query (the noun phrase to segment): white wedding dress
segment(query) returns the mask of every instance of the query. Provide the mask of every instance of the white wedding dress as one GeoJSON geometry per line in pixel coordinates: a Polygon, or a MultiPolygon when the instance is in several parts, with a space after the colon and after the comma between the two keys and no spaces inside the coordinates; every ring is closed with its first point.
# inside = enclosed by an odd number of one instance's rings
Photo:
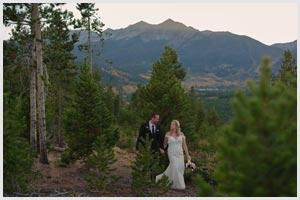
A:
{"type": "Polygon", "coordinates": [[[185,136],[181,135],[175,138],[175,137],[169,135],[168,138],[168,157],[170,162],[169,165],[165,171],[161,174],[156,176],[156,182],[162,178],[164,174],[165,175],[167,176],[170,182],[172,182],[171,188],[176,189],[185,189],[184,174],[184,168],[185,170],[184,163],[184,158],[182,145],[184,137],[185,136]]]}

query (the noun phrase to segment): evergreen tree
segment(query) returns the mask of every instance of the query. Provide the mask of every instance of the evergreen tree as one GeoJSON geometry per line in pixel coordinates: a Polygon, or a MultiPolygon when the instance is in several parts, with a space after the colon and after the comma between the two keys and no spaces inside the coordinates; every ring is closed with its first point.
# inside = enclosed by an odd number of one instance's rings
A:
{"type": "Polygon", "coordinates": [[[117,117],[115,109],[115,102],[117,98],[116,94],[114,93],[112,84],[110,81],[106,87],[105,89],[104,87],[103,97],[103,101],[104,99],[105,104],[109,110],[113,113],[115,117],[117,117]]]}
{"type": "MultiPolygon", "coordinates": [[[[22,56],[26,67],[29,67],[30,75],[30,124],[30,132],[31,150],[37,152],[37,123],[39,127],[39,143],[40,163],[48,163],[47,152],[46,129],[45,98],[46,98],[45,91],[45,77],[44,73],[45,71],[43,63],[42,48],[42,40],[41,33],[44,8],[44,4],[28,3],[6,3],[4,6],[4,23],[6,26],[15,25],[12,32],[13,33],[12,40],[13,42],[17,43],[18,49],[21,49],[17,53],[22,52],[17,56],[22,56]]],[[[51,12],[53,8],[60,4],[50,4],[49,10],[48,8],[46,12],[51,12]]],[[[24,74],[25,77],[28,74],[24,74]]]]}
{"type": "Polygon", "coordinates": [[[105,130],[111,126],[111,122],[112,118],[110,113],[105,106],[101,98],[100,89],[99,84],[95,82],[90,71],[89,70],[89,66],[84,62],[80,69],[79,78],[78,82],[76,86],[76,93],[74,101],[72,106],[72,110],[68,113],[66,123],[66,134],[68,134],[68,143],[71,153],[74,154],[74,158],[86,158],[92,151],[92,145],[98,136],[105,133],[105,130]]]}
{"type": "Polygon", "coordinates": [[[297,144],[296,140],[297,136],[297,111],[296,78],[292,76],[289,77],[290,85],[283,84],[279,81],[274,85],[271,84],[271,77],[269,63],[269,59],[265,58],[260,69],[260,80],[257,86],[251,81],[247,82],[251,93],[250,97],[246,96],[244,92],[238,91],[233,102],[233,106],[235,113],[233,120],[230,124],[225,127],[223,132],[220,136],[218,144],[217,157],[219,161],[215,174],[218,184],[219,191],[230,196],[297,196],[297,144]]]}
{"type": "Polygon", "coordinates": [[[42,41],[41,28],[40,11],[39,4],[33,2],[32,7],[32,18],[34,30],[34,34],[35,52],[34,61],[36,62],[37,90],[37,100],[38,120],[39,140],[40,146],[39,151],[40,155],[39,160],[41,163],[46,164],[48,163],[47,145],[46,128],[46,124],[45,101],[45,82],[44,84],[45,79],[43,62],[42,51],[42,41]]]}
{"type": "MultiPolygon", "coordinates": [[[[100,85],[101,85],[101,79],[102,79],[100,70],[101,69],[97,68],[96,69],[92,71],[92,76],[96,82],[100,85]]],[[[101,86],[101,91],[103,89],[101,86]]]]}
{"type": "Polygon", "coordinates": [[[23,63],[27,61],[25,57],[21,52],[22,51],[19,47],[18,43],[13,41],[3,41],[3,77],[4,87],[9,87],[10,98],[16,98],[15,104],[16,103],[15,107],[18,107],[19,111],[19,116],[25,120],[26,128],[22,131],[20,136],[25,138],[29,138],[30,126],[29,127],[30,121],[30,114],[29,116],[30,108],[29,89],[30,79],[29,81],[30,71],[29,66],[23,63]]]}
{"type": "Polygon", "coordinates": [[[30,114],[29,88],[30,82],[30,61],[29,61],[32,38],[30,35],[30,28],[20,25],[31,12],[16,12],[18,6],[23,7],[23,4],[3,4],[3,23],[7,26],[15,23],[15,27],[12,31],[12,37],[7,41],[3,41],[3,90],[4,88],[3,95],[3,192],[7,195],[13,195],[14,192],[18,192],[22,193],[28,191],[28,184],[30,180],[33,161],[29,143],[30,121],[29,112],[30,114]]]}
{"type": "Polygon", "coordinates": [[[181,84],[181,80],[183,79],[183,75],[179,76],[177,71],[184,71],[177,66],[181,66],[177,59],[177,55],[176,51],[171,48],[167,46],[165,48],[161,59],[153,64],[153,68],[152,72],[151,77],[148,83],[145,87],[138,85],[137,94],[134,98],[138,101],[137,105],[137,109],[141,114],[141,116],[146,120],[151,113],[155,112],[160,114],[160,122],[164,131],[168,128],[170,123],[173,119],[177,119],[183,124],[183,128],[189,124],[188,115],[187,116],[188,103],[187,96],[181,84]]]}
{"type": "Polygon", "coordinates": [[[198,174],[196,174],[196,175],[193,179],[197,188],[198,188],[197,195],[197,196],[204,197],[210,197],[219,196],[217,192],[215,191],[213,187],[206,182],[203,177],[202,177],[198,174]]]}
{"type": "MultiPolygon", "coordinates": [[[[112,147],[116,144],[111,142],[113,141],[106,135],[118,135],[118,133],[113,133],[109,132],[101,135],[97,137],[93,144],[93,149],[92,153],[88,156],[87,162],[89,169],[90,167],[90,172],[86,179],[89,185],[90,190],[91,189],[96,189],[102,192],[106,191],[111,185],[113,183],[117,180],[117,176],[113,175],[113,172],[116,170],[112,166],[116,161],[112,147]]],[[[117,130],[113,131],[117,132],[117,130]]]]}
{"type": "MultiPolygon", "coordinates": [[[[6,27],[12,25],[16,26],[12,29],[12,36],[9,41],[9,45],[5,46],[4,52],[9,52],[10,56],[4,57],[5,58],[12,59],[12,65],[7,65],[7,61],[4,66],[4,69],[10,69],[6,71],[11,71],[12,68],[16,72],[22,74],[21,83],[19,87],[23,91],[19,91],[18,94],[21,94],[29,88],[30,90],[30,140],[31,150],[34,154],[38,152],[37,135],[37,108],[36,103],[37,99],[36,94],[36,64],[34,61],[35,59],[34,29],[32,17],[32,4],[16,4],[4,3],[3,6],[4,19],[3,22],[6,27]],[[13,47],[15,52],[5,51],[8,46],[13,47]],[[29,82],[22,81],[28,79],[29,82]],[[18,66],[20,62],[22,65],[18,66]]],[[[24,95],[20,95],[21,97],[24,95]]]]}
{"type": "Polygon", "coordinates": [[[88,43],[89,61],[88,63],[90,67],[91,72],[93,68],[92,58],[93,54],[93,49],[91,43],[91,34],[93,30],[99,37],[102,45],[103,46],[104,45],[102,36],[103,32],[102,28],[104,25],[104,23],[100,21],[100,17],[97,16],[97,12],[100,10],[97,8],[95,8],[95,3],[78,3],[76,7],[80,12],[82,17],[81,20],[77,20],[76,23],[76,27],[81,27],[85,28],[88,32],[88,43]]]}
{"type": "Polygon", "coordinates": [[[166,176],[162,176],[164,177],[156,183],[155,179],[151,179],[152,175],[163,171],[162,167],[159,164],[159,155],[156,151],[156,153],[151,152],[151,141],[147,137],[146,140],[141,139],[145,144],[145,146],[141,146],[137,155],[135,159],[136,159],[132,167],[132,178],[131,187],[133,192],[138,196],[157,196],[166,193],[169,189],[171,184],[166,176]]]}
{"type": "Polygon", "coordinates": [[[113,107],[114,115],[117,119],[119,116],[119,115],[122,104],[121,105],[122,98],[120,94],[117,94],[113,100],[114,100],[113,103],[113,107]]]}
{"type": "Polygon", "coordinates": [[[288,50],[284,52],[284,58],[283,62],[279,71],[279,74],[276,76],[275,76],[272,78],[273,82],[280,81],[286,84],[291,84],[291,79],[290,81],[289,74],[290,74],[295,77],[297,77],[297,67],[295,58],[293,58],[291,52],[288,50]]]}
{"type": "Polygon", "coordinates": [[[207,120],[209,125],[211,126],[218,127],[220,124],[220,118],[217,113],[214,107],[210,109],[207,114],[207,120]]]}
{"type": "Polygon", "coordinates": [[[199,130],[200,140],[201,145],[200,149],[204,152],[211,153],[215,153],[216,151],[217,143],[216,145],[219,128],[212,125],[209,125],[209,121],[205,120],[199,130]]]}
{"type": "Polygon", "coordinates": [[[189,90],[188,96],[190,107],[190,113],[192,117],[193,122],[195,125],[195,129],[198,131],[205,119],[205,114],[202,101],[201,100],[200,95],[196,93],[195,88],[193,87],[191,87],[190,92],[189,90]]]}
{"type": "Polygon", "coordinates": [[[49,109],[47,114],[51,117],[48,121],[53,118],[52,122],[57,124],[57,128],[54,128],[53,132],[57,132],[56,138],[58,146],[63,147],[62,126],[63,111],[63,107],[65,107],[64,100],[67,93],[71,91],[70,86],[72,87],[72,82],[75,77],[76,73],[75,58],[71,52],[74,48],[74,44],[78,41],[78,35],[74,34],[70,37],[69,34],[70,32],[68,27],[71,23],[73,18],[73,14],[69,12],[56,9],[51,12],[46,14],[49,21],[50,25],[45,28],[44,33],[45,43],[43,46],[44,52],[45,62],[48,67],[49,78],[51,85],[49,88],[49,91],[47,104],[49,109]]]}
{"type": "Polygon", "coordinates": [[[6,194],[11,194],[14,192],[28,192],[28,184],[30,180],[33,161],[29,151],[30,147],[28,141],[22,136],[27,129],[26,120],[20,109],[21,105],[16,97],[10,92],[11,86],[10,81],[4,79],[4,91],[3,95],[4,99],[3,105],[4,109],[3,116],[3,192],[6,194]]]}

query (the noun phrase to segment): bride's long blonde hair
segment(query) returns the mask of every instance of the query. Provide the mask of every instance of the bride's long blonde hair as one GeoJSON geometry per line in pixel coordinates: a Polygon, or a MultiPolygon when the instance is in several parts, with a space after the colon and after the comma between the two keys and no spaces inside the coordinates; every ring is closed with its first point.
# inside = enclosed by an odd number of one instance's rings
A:
{"type": "MultiPolygon", "coordinates": [[[[178,120],[172,120],[171,124],[172,123],[174,122],[177,126],[176,132],[179,137],[179,135],[183,135],[183,133],[181,131],[180,124],[178,120]]],[[[171,130],[170,131],[171,133],[171,130]]]]}

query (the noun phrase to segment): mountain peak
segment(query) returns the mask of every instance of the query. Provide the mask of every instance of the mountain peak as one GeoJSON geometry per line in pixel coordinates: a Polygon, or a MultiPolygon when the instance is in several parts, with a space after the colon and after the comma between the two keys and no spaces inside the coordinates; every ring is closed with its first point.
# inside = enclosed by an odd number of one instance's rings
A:
{"type": "Polygon", "coordinates": [[[170,18],[166,20],[159,24],[150,24],[142,20],[134,24],[129,25],[128,27],[119,29],[112,31],[113,32],[109,38],[112,39],[116,39],[131,38],[139,36],[145,41],[149,41],[155,38],[155,40],[168,40],[176,35],[184,33],[185,34],[193,34],[199,31],[190,26],[188,27],[182,23],[178,22],[175,21],[170,18]]]}
{"type": "Polygon", "coordinates": [[[179,22],[176,22],[173,20],[169,18],[168,19],[161,23],[162,24],[175,24],[179,22]]]}
{"type": "Polygon", "coordinates": [[[134,25],[150,25],[148,23],[142,20],[138,22],[134,25]]]}
{"type": "Polygon", "coordinates": [[[186,30],[188,27],[182,23],[178,22],[175,21],[169,18],[169,19],[166,20],[160,24],[158,24],[158,28],[159,27],[163,29],[181,30],[186,30]]]}
{"type": "Polygon", "coordinates": [[[171,19],[168,19],[163,22],[157,25],[159,28],[167,30],[182,31],[186,31],[187,29],[191,29],[191,27],[188,27],[182,23],[178,22],[175,21],[171,19]]]}
{"type": "Polygon", "coordinates": [[[130,25],[130,27],[141,28],[143,28],[151,26],[152,25],[142,20],[132,25],[130,25]]]}

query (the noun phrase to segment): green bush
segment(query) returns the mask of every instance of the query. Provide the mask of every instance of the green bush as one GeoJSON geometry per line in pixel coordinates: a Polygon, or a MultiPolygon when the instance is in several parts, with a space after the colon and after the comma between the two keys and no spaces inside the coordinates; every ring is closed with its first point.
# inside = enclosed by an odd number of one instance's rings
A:
{"type": "Polygon", "coordinates": [[[151,176],[158,174],[164,170],[164,166],[160,166],[159,153],[155,153],[151,152],[151,140],[146,139],[146,140],[141,139],[145,142],[145,147],[141,146],[139,150],[139,154],[137,154],[136,159],[132,167],[132,180],[131,187],[133,192],[138,196],[156,196],[161,195],[165,193],[169,190],[171,184],[166,176],[162,176],[164,177],[156,183],[155,178],[151,180],[151,176]]]}
{"type": "Polygon", "coordinates": [[[21,137],[27,129],[25,117],[22,113],[21,108],[17,105],[21,105],[11,94],[9,91],[8,82],[5,81],[4,90],[4,98],[3,127],[3,192],[7,194],[11,194],[14,192],[27,192],[28,188],[27,187],[31,177],[31,170],[33,163],[33,159],[30,153],[30,147],[28,142],[25,138],[21,137]]]}
{"type": "Polygon", "coordinates": [[[197,175],[193,177],[193,179],[197,188],[198,188],[197,195],[203,197],[211,197],[218,196],[216,191],[214,189],[201,175],[197,174],[195,174],[197,175]]]}
{"type": "Polygon", "coordinates": [[[32,157],[30,155],[30,150],[28,142],[24,139],[20,137],[14,136],[9,136],[4,134],[3,158],[3,184],[4,188],[3,189],[4,193],[10,194],[14,192],[18,192],[23,193],[28,191],[27,187],[30,180],[33,161],[32,157]]]}
{"type": "Polygon", "coordinates": [[[71,150],[66,150],[68,151],[64,151],[61,155],[60,164],[62,166],[68,165],[73,162],[75,161],[75,159],[73,155],[70,151],[71,150]]]}
{"type": "Polygon", "coordinates": [[[111,166],[116,162],[116,161],[112,147],[108,142],[104,135],[97,137],[97,138],[93,144],[93,152],[89,155],[87,160],[87,164],[90,170],[89,175],[85,177],[86,180],[90,189],[95,189],[102,192],[106,191],[118,178],[117,176],[113,175],[115,168],[111,166]]]}

